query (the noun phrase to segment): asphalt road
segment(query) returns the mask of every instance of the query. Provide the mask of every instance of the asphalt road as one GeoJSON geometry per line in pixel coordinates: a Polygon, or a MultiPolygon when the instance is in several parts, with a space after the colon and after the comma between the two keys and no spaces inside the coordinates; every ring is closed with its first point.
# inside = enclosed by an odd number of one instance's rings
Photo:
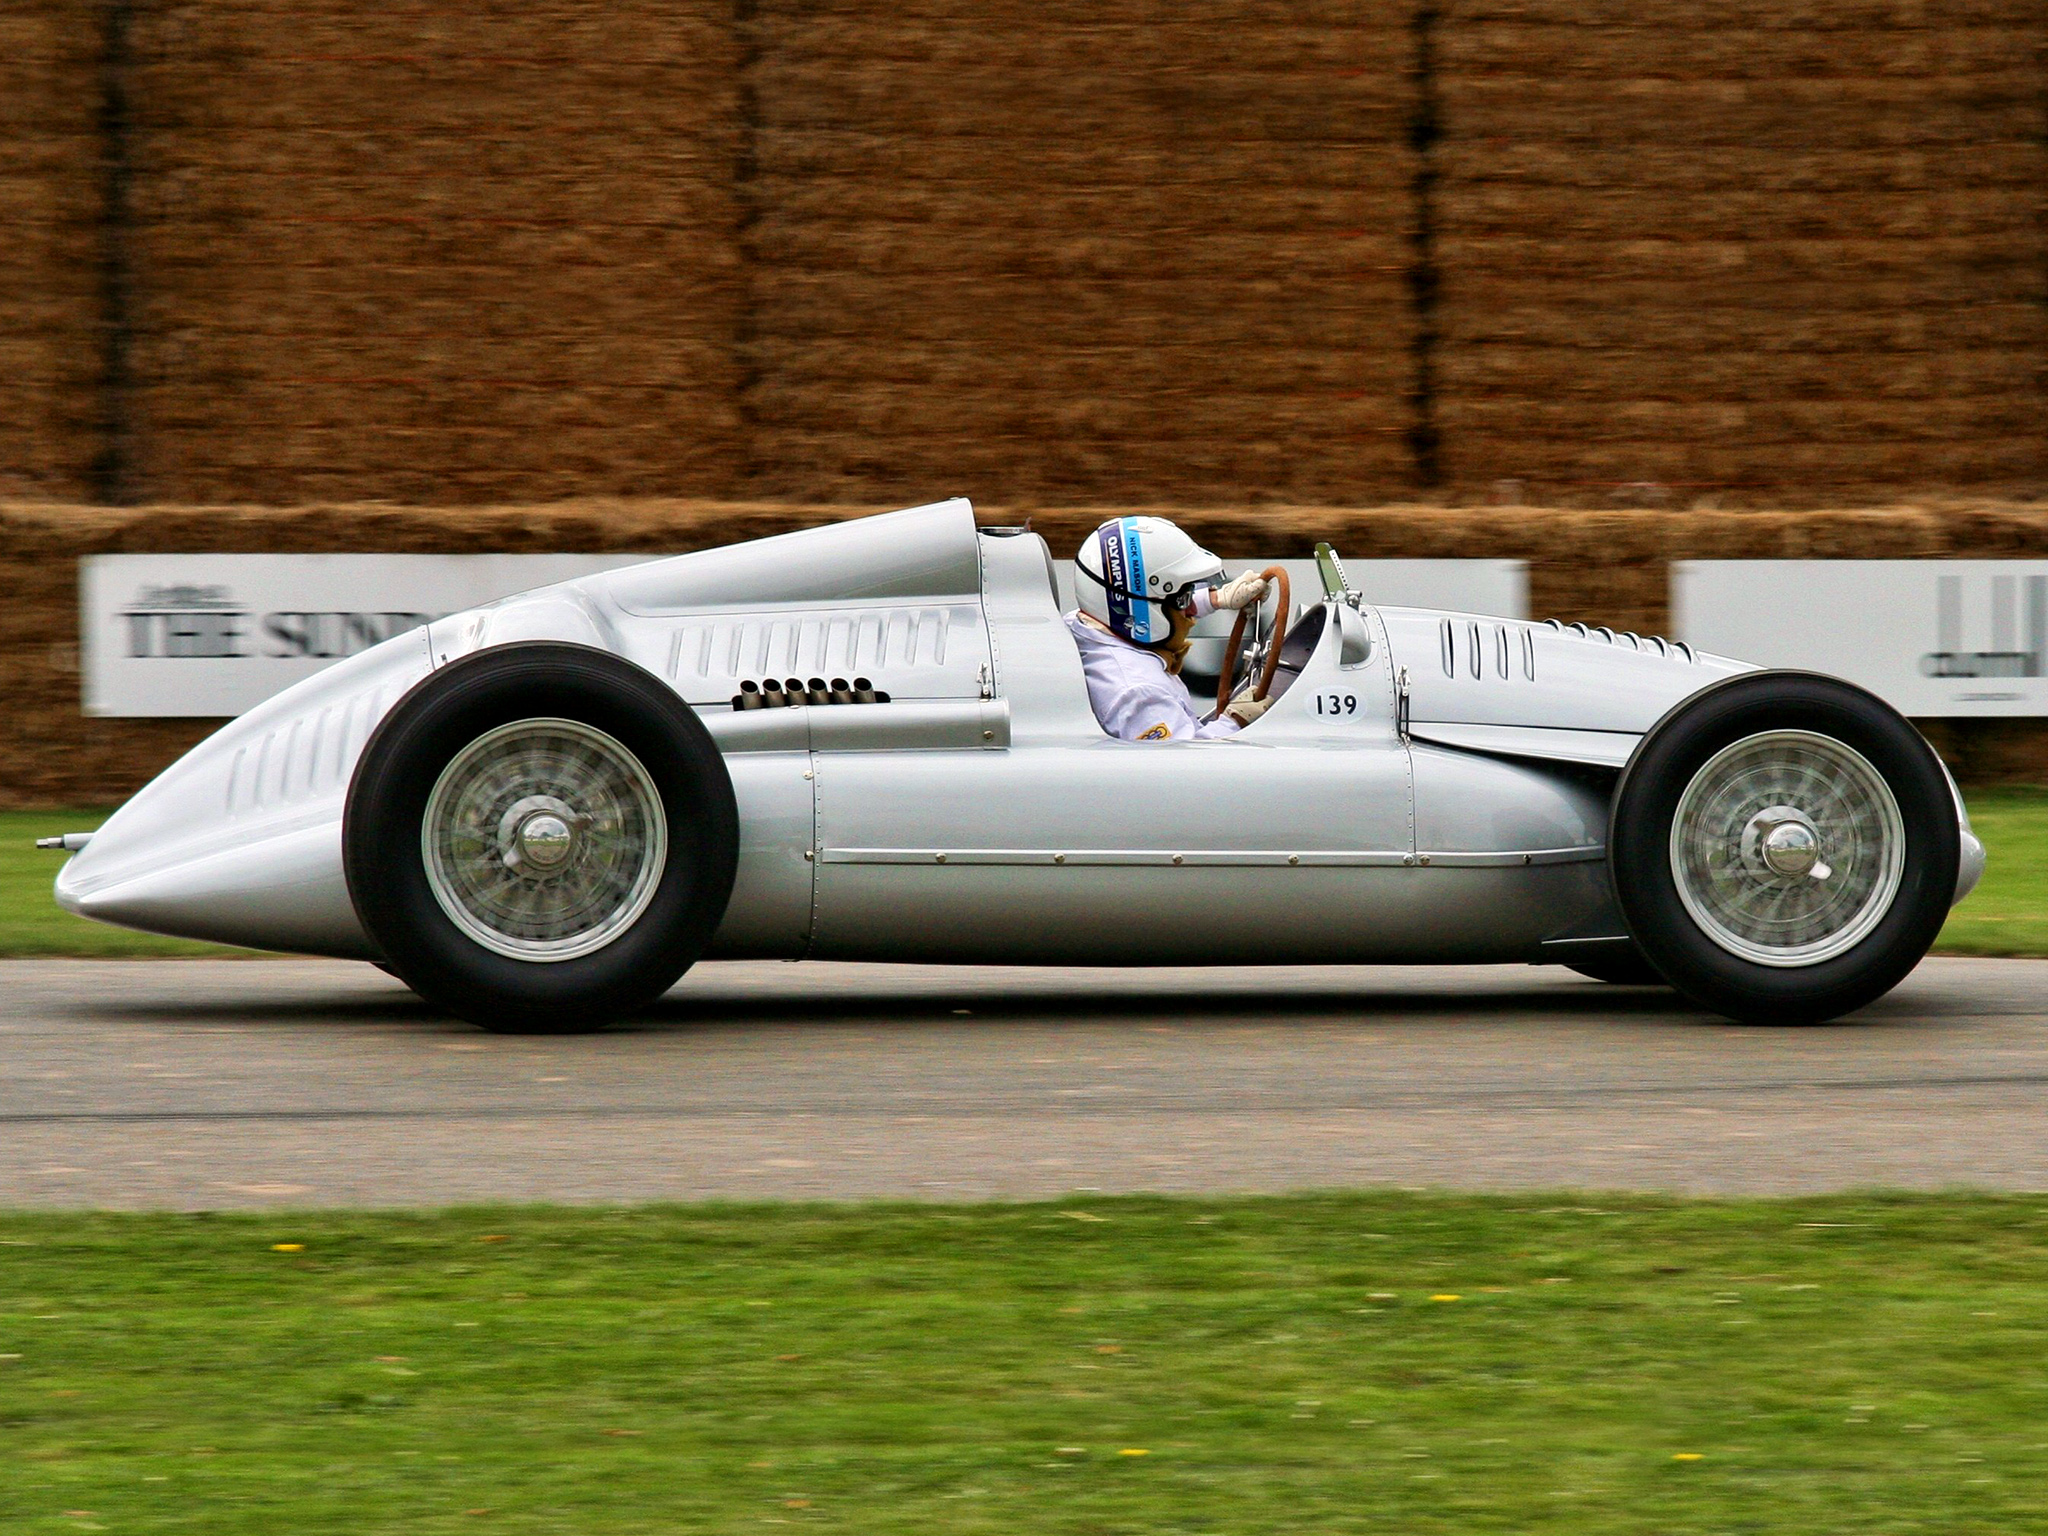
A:
{"type": "Polygon", "coordinates": [[[1790,1192],[1870,1185],[2048,1187],[2048,962],[1936,960],[1854,1020],[1815,1029],[1740,1028],[1701,1014],[1665,992],[1609,987],[1535,968],[1314,968],[1176,974],[771,964],[701,966],[646,1020],[593,1037],[499,1038],[438,1016],[374,968],[314,961],[0,963],[0,1206],[239,1207],[492,1201],[905,1196],[930,1199],[1042,1196],[1078,1190],[1265,1190],[1363,1184],[1790,1192]]]}

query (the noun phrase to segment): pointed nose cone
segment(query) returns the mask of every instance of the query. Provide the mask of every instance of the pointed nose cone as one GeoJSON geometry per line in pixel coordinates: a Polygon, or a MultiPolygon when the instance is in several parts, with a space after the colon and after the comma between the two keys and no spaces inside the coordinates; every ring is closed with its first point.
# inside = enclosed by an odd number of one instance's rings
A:
{"type": "Polygon", "coordinates": [[[242,946],[375,959],[347,891],[340,840],[347,787],[364,744],[390,706],[430,671],[425,630],[386,642],[286,690],[208,738],[122,806],[56,876],[58,904],[79,916],[156,933],[242,946]]]}

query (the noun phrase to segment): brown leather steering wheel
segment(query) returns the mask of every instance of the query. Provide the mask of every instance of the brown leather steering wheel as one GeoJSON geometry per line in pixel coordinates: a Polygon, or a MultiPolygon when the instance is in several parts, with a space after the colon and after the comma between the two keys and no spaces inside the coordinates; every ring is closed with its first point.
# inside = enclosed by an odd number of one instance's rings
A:
{"type": "MultiPolygon", "coordinates": [[[[1288,575],[1284,569],[1274,565],[1261,572],[1277,592],[1278,602],[1271,633],[1267,637],[1263,664],[1249,696],[1254,700],[1264,700],[1276,672],[1280,654],[1279,633],[1291,611],[1291,590],[1288,575]]],[[[1239,610],[1225,650],[1218,682],[1217,709],[1220,713],[1231,701],[1233,677],[1248,622],[1266,601],[1262,599],[1239,610]]]]}

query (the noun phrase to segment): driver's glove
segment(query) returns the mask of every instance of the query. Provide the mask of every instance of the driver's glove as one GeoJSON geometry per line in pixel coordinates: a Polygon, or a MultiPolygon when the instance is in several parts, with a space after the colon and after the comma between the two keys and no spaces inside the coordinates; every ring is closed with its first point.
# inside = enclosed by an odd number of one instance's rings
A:
{"type": "Polygon", "coordinates": [[[1211,600],[1214,608],[1220,610],[1238,610],[1260,600],[1266,593],[1269,581],[1262,575],[1247,572],[1212,589],[1211,600]]]}
{"type": "Polygon", "coordinates": [[[1241,727],[1249,726],[1263,715],[1270,706],[1271,699],[1254,699],[1247,695],[1231,701],[1221,713],[1235,719],[1241,727]]]}

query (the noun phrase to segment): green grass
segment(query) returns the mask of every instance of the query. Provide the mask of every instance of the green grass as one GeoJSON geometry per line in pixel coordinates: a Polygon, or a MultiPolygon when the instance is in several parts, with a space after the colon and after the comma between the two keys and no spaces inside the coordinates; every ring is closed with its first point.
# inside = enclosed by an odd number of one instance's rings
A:
{"type": "Polygon", "coordinates": [[[1205,1201],[1129,1198],[1000,1207],[722,1207],[361,1214],[0,1216],[0,1526],[12,1531],[727,1532],[770,1524],[871,1533],[1386,1533],[1999,1532],[2048,1529],[2048,1197],[1884,1196],[1733,1202],[1370,1193],[1205,1201]]]}
{"type": "Polygon", "coordinates": [[[105,809],[0,812],[0,957],[62,956],[75,957],[139,957],[173,955],[244,955],[251,952],[142,934],[79,918],[56,906],[51,887],[67,855],[34,847],[36,838],[95,829],[111,812],[105,809]]]}
{"type": "Polygon", "coordinates": [[[1973,827],[1987,848],[1987,869],[1978,890],[1952,913],[1937,942],[1937,952],[1954,954],[2048,956],[2048,788],[1979,789],[1966,795],[1973,827]]]}
{"type": "MultiPolygon", "coordinates": [[[[1989,853],[1988,869],[1979,890],[1951,916],[1938,941],[1937,952],[1954,954],[2048,956],[2048,789],[1979,789],[1968,796],[1972,820],[1989,853]]],[[[64,855],[35,849],[35,838],[96,827],[107,811],[0,812],[0,956],[142,956],[176,954],[244,955],[239,951],[128,932],[75,918],[56,907],[49,890],[64,855]]]]}

